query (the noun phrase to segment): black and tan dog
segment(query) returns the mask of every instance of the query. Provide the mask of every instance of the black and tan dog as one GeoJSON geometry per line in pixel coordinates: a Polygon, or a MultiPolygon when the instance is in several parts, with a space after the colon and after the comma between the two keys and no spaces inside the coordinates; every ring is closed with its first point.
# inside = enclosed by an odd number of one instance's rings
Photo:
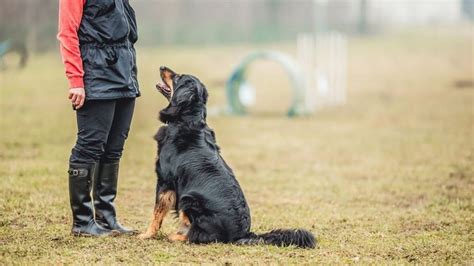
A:
{"type": "Polygon", "coordinates": [[[154,237],[160,228],[165,215],[171,210],[175,210],[178,214],[180,221],[180,229],[175,233],[170,235],[169,239],[173,241],[188,241],[192,243],[207,243],[216,242],[249,244],[262,243],[283,246],[293,245],[306,248],[315,248],[315,237],[308,231],[301,229],[278,229],[258,236],[250,231],[251,221],[249,208],[243,193],[231,169],[221,157],[214,133],[206,124],[206,105],[208,94],[206,88],[196,77],[189,75],[180,75],[165,67],[161,67],[160,72],[163,83],[158,83],[157,88],[169,101],[169,105],[160,112],[160,120],[168,125],[161,127],[155,137],[158,143],[158,159],[156,163],[156,172],[158,176],[156,199],[152,222],[145,233],[141,234],[140,238],[144,239],[154,237]]]}

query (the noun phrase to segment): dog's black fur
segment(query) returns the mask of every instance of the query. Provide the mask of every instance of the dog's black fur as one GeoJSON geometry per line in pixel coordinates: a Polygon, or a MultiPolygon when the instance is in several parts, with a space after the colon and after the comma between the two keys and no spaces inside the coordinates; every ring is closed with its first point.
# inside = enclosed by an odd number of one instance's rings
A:
{"type": "Polygon", "coordinates": [[[189,219],[191,225],[187,234],[188,240],[192,243],[205,243],[216,242],[250,244],[263,243],[284,246],[293,245],[306,248],[315,248],[315,237],[308,231],[302,229],[290,230],[278,229],[265,234],[259,235],[250,232],[251,222],[250,211],[243,193],[236,179],[232,170],[221,156],[219,150],[213,130],[206,123],[206,106],[208,95],[206,88],[196,77],[189,75],[181,75],[175,74],[172,78],[174,88],[172,92],[161,89],[162,94],[169,100],[169,105],[160,112],[160,120],[167,125],[161,127],[155,137],[158,143],[158,159],[156,163],[156,172],[158,176],[157,193],[157,202],[161,193],[169,190],[176,191],[176,211],[182,211],[189,219]]]}

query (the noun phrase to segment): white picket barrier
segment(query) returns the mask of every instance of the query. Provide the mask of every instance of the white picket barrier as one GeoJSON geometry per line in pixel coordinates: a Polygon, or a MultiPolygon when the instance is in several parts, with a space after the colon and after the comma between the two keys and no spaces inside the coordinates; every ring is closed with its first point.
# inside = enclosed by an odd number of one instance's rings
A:
{"type": "Polygon", "coordinates": [[[319,34],[316,37],[312,34],[299,34],[297,41],[297,58],[303,73],[305,82],[305,109],[309,112],[313,112],[324,107],[345,104],[346,100],[347,81],[347,41],[346,36],[340,33],[332,32],[331,33],[319,34]]]}

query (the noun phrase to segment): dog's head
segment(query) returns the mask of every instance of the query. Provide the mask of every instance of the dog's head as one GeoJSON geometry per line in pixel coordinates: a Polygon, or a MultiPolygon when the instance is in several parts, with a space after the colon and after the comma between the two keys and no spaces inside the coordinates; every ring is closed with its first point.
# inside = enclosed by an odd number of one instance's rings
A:
{"type": "Polygon", "coordinates": [[[197,122],[205,121],[206,117],[206,106],[208,95],[206,87],[201,83],[199,79],[191,75],[178,74],[167,67],[163,66],[160,69],[161,82],[156,85],[157,90],[169,101],[169,105],[167,107],[160,111],[160,120],[165,123],[178,121],[197,122]]]}

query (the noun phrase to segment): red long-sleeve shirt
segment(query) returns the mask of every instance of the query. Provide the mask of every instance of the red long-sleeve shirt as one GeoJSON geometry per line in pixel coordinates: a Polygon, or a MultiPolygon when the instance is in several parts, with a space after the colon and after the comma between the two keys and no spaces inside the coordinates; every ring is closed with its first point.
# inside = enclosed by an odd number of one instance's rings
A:
{"type": "Polygon", "coordinates": [[[59,28],[57,37],[60,42],[60,51],[69,83],[69,87],[72,88],[84,87],[84,80],[83,82],[84,72],[79,44],[78,31],[81,23],[83,12],[83,8],[86,0],[59,0],[59,28]]]}

